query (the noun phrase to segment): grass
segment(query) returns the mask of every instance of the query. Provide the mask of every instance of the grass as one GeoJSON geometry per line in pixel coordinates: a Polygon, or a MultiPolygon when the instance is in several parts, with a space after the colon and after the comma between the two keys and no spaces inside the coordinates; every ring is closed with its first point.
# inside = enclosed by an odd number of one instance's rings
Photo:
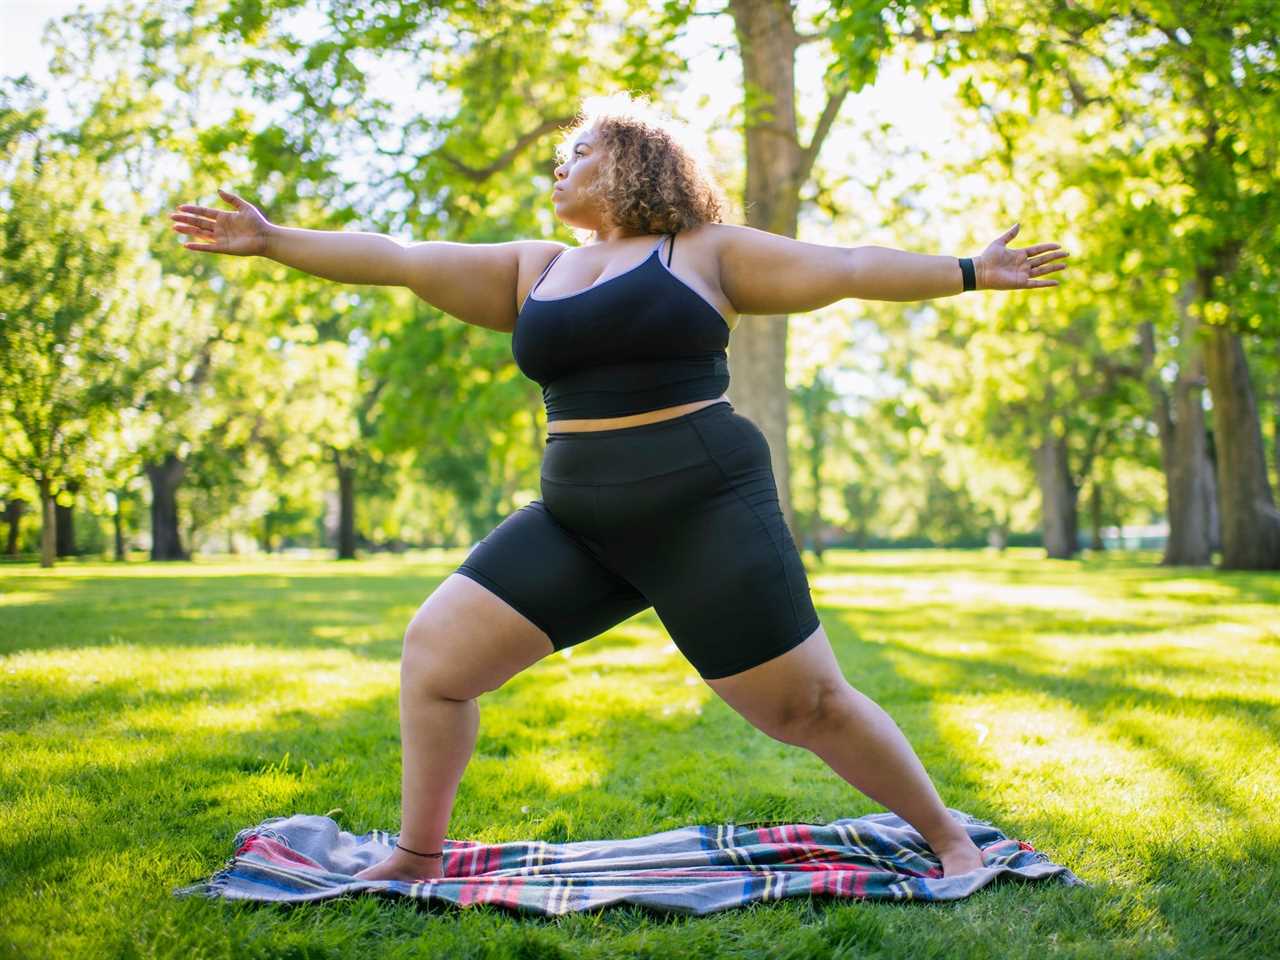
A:
{"type": "MultiPolygon", "coordinates": [[[[1033,552],[836,552],[809,568],[816,601],[845,676],[894,715],[952,806],[985,818],[1072,868],[1088,888],[997,885],[958,903],[926,905],[791,899],[698,918],[653,915],[628,906],[552,919],[517,915],[486,905],[458,912],[364,897],[292,909],[173,898],[171,891],[220,868],[239,828],[292,812],[330,813],[346,830],[396,829],[398,814],[397,676],[401,633],[418,604],[461,558],[460,551],[347,563],[284,560],[6,568],[0,581],[0,954],[24,957],[338,958],[343,957],[1010,957],[1280,956],[1280,577],[1159,569],[1150,555],[1047,562],[1033,552]]],[[[687,824],[764,819],[827,820],[879,810],[811,755],[760,735],[697,680],[650,610],[570,652],[552,656],[481,699],[480,741],[460,788],[449,836],[494,842],[636,836],[687,824]]]]}

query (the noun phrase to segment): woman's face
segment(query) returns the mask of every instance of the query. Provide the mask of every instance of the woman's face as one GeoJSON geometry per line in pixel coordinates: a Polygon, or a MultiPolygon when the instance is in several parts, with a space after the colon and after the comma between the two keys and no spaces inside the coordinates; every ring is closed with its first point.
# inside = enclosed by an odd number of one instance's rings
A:
{"type": "Polygon", "coordinates": [[[558,217],[566,224],[587,229],[599,229],[601,218],[594,202],[583,189],[595,180],[601,156],[595,129],[590,129],[580,133],[572,145],[569,159],[554,170],[556,181],[552,195],[553,207],[558,217]]]}

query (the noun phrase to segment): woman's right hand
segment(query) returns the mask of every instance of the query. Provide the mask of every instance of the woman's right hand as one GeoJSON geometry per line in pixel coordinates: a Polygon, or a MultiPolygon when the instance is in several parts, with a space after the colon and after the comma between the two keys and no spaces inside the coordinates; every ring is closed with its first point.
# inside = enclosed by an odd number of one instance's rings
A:
{"type": "Polygon", "coordinates": [[[255,206],[232,193],[219,188],[218,193],[223,200],[236,208],[232,212],[188,204],[179,205],[178,212],[170,214],[175,232],[190,235],[196,242],[187,242],[182,245],[190,250],[241,256],[265,255],[271,224],[255,206]]]}

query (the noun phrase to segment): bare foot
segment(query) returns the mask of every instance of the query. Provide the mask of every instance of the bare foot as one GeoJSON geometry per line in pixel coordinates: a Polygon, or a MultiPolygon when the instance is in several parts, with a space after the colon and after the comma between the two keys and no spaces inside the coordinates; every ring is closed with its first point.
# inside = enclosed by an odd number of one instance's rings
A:
{"type": "Polygon", "coordinates": [[[392,854],[384,860],[360,871],[355,876],[358,880],[390,880],[412,882],[440,879],[443,875],[442,858],[421,858],[394,849],[392,854]]]}
{"type": "Polygon", "coordinates": [[[942,863],[944,877],[956,876],[979,869],[984,865],[980,849],[966,836],[962,840],[947,846],[932,848],[942,863]]]}

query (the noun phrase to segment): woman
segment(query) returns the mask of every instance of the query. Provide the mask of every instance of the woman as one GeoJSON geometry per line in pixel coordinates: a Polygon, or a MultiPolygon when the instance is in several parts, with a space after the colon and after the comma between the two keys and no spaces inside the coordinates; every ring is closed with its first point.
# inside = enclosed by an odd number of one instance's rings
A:
{"type": "Polygon", "coordinates": [[[540,476],[543,496],[503,519],[421,605],[405,632],[401,670],[402,810],[400,841],[388,859],[358,874],[365,879],[428,879],[441,877],[443,844],[457,788],[478,737],[478,697],[546,656],[593,637],[650,606],[707,685],[771,738],[812,750],[853,786],[910,822],[931,846],[947,876],[980,868],[982,855],[950,815],[895,721],[845,680],[813,606],[803,565],[779,507],[767,440],[728,400],[727,342],[740,314],[789,314],[813,310],[847,297],[907,301],[954,295],[965,289],[1023,289],[1058,285],[1038,277],[1066,266],[1057,243],[1008,250],[1016,225],[971,261],[866,246],[847,248],[808,243],[721,221],[723,198],[673,121],[624,96],[588,100],[562,148],[551,202],[560,221],[592,237],[576,248],[543,239],[474,245],[439,241],[405,244],[383,235],[273,226],[250,202],[219,190],[232,211],[183,204],[171,216],[188,250],[261,256],[340,282],[400,285],[463,321],[511,333],[516,364],[543,387],[549,430],[540,476]]]}

